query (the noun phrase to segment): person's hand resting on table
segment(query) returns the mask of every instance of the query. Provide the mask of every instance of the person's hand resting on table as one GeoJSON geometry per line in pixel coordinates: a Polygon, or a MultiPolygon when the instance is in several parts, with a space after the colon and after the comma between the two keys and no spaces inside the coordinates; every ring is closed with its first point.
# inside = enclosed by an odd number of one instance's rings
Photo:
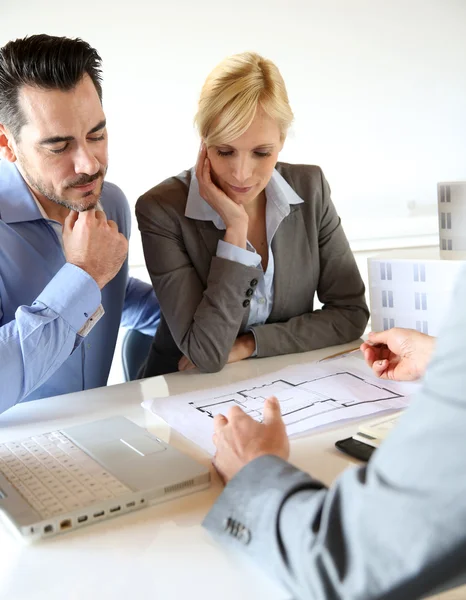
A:
{"type": "MultiPolygon", "coordinates": [[[[239,336],[236,340],[229,354],[227,364],[229,364],[243,360],[252,356],[255,350],[255,339],[253,333],[247,333],[239,336]]],[[[178,363],[178,367],[179,371],[191,370],[196,368],[194,364],[185,356],[183,356],[178,363]]]]}

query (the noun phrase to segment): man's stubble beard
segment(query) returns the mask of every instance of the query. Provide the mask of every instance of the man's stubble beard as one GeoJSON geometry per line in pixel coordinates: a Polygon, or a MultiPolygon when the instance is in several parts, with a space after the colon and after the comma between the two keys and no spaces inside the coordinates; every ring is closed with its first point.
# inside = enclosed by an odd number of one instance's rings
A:
{"type": "Polygon", "coordinates": [[[104,179],[107,171],[107,167],[103,167],[96,173],[92,175],[82,174],[71,183],[66,186],[64,190],[71,189],[78,185],[85,185],[102,177],[102,182],[96,195],[97,190],[84,193],[82,197],[83,201],[87,197],[94,196],[94,200],[91,204],[76,202],[72,203],[65,198],[57,196],[54,191],[50,189],[39,179],[32,176],[28,167],[28,163],[23,154],[20,159],[25,177],[30,187],[38,192],[50,201],[71,210],[79,212],[84,212],[96,208],[100,200],[104,183],[104,179]]]}
{"type": "MultiPolygon", "coordinates": [[[[92,195],[94,199],[93,202],[89,203],[80,202],[78,201],[72,202],[62,197],[57,196],[54,192],[46,188],[41,181],[33,180],[29,177],[31,186],[38,191],[45,197],[52,202],[71,210],[79,212],[84,212],[96,208],[100,200],[104,183],[105,172],[100,171],[92,176],[82,176],[78,183],[74,182],[74,185],[84,185],[102,177],[102,182],[100,185],[100,189],[84,193],[81,200],[84,200],[92,195]]],[[[72,189],[73,185],[69,185],[64,189],[72,189]]]]}

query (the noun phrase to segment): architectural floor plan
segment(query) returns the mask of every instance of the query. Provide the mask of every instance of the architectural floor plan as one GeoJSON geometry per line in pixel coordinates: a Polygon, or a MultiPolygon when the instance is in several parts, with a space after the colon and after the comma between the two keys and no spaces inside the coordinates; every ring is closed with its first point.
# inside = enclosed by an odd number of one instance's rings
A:
{"type": "Polygon", "coordinates": [[[238,406],[256,420],[262,421],[265,398],[275,395],[280,402],[282,414],[289,436],[302,434],[316,428],[347,419],[369,416],[384,410],[399,410],[407,406],[409,396],[417,389],[417,384],[403,384],[376,379],[362,359],[346,356],[332,361],[294,365],[269,374],[211,389],[145,401],[142,405],[163,419],[173,428],[212,454],[215,450],[212,443],[213,417],[217,414],[227,415],[231,407],[238,406]]]}
{"type": "Polygon", "coordinates": [[[347,371],[334,373],[313,379],[305,379],[296,383],[283,378],[256,387],[241,389],[234,393],[229,393],[212,398],[207,401],[199,401],[189,403],[198,410],[211,417],[218,413],[225,415],[232,406],[237,405],[256,420],[262,421],[264,401],[267,397],[274,395],[279,399],[283,418],[286,425],[290,425],[317,415],[360,404],[379,402],[385,400],[402,399],[402,395],[391,389],[367,381],[363,378],[347,371]]]}

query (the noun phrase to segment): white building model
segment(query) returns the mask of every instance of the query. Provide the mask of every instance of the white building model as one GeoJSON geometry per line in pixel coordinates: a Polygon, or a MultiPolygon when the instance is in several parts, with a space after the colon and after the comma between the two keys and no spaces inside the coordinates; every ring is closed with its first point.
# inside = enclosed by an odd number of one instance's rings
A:
{"type": "Polygon", "coordinates": [[[438,203],[439,225],[439,241],[441,258],[446,259],[466,259],[466,182],[438,183],[438,203]]]}
{"type": "Polygon", "coordinates": [[[457,275],[465,263],[460,260],[441,260],[439,249],[414,249],[412,250],[396,250],[368,259],[371,315],[371,325],[373,331],[385,330],[394,327],[412,328],[430,335],[437,336],[448,310],[457,275]]]}

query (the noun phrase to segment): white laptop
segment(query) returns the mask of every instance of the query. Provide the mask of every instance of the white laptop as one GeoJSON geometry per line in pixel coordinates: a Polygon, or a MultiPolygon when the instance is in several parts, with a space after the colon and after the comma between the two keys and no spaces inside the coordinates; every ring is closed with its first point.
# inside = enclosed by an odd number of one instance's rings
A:
{"type": "Polygon", "coordinates": [[[114,417],[53,432],[14,442],[0,443],[0,515],[26,539],[36,539],[75,529],[163,501],[209,487],[210,474],[208,469],[123,417],[114,417]]]}

